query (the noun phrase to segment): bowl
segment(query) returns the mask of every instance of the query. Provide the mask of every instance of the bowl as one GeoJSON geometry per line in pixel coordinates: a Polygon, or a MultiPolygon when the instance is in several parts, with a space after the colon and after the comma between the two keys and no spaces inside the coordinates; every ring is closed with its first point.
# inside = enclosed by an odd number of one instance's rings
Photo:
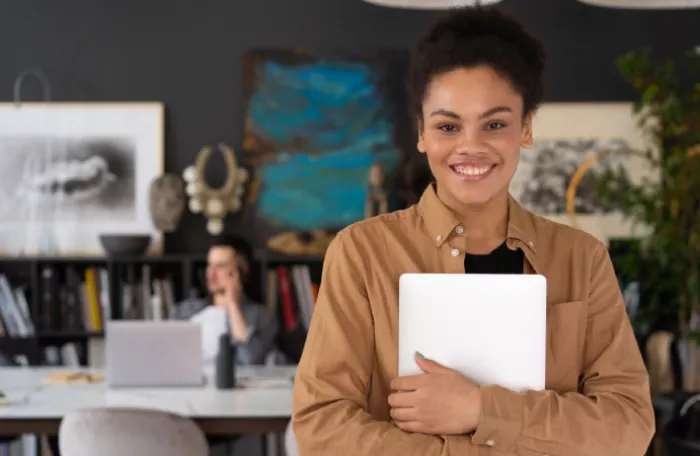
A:
{"type": "Polygon", "coordinates": [[[151,235],[131,234],[100,234],[99,239],[101,244],[108,256],[134,256],[143,255],[147,252],[152,240],[151,235]]]}

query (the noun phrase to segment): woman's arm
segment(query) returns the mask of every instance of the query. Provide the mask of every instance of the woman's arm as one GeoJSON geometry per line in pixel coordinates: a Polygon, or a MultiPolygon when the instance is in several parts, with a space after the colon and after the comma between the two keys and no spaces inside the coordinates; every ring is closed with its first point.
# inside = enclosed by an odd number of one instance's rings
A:
{"type": "Polygon", "coordinates": [[[558,393],[551,391],[518,393],[496,386],[482,387],[482,418],[472,439],[474,443],[485,445],[522,456],[536,455],[563,456],[641,456],[646,452],[654,433],[655,423],[649,388],[648,375],[629,321],[614,270],[606,248],[600,243],[592,265],[590,293],[587,304],[587,319],[582,377],[578,393],[558,393]]]}
{"type": "MultiPolygon", "coordinates": [[[[370,306],[365,288],[365,275],[359,253],[346,232],[341,232],[328,248],[324,262],[322,283],[303,354],[297,370],[294,393],[292,427],[297,439],[300,454],[307,456],[347,455],[360,456],[366,455],[399,456],[419,455],[423,456],[457,454],[451,451],[448,444],[440,437],[406,433],[387,421],[376,421],[365,409],[372,369],[375,362],[374,331],[370,306]]],[[[462,450],[459,454],[463,456],[474,456],[475,452],[462,450]]]]}

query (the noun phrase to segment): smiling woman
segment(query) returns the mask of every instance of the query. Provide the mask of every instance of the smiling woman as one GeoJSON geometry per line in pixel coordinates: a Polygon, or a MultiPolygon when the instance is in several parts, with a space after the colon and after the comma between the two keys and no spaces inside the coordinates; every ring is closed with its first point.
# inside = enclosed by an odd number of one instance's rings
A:
{"type": "MultiPolygon", "coordinates": [[[[406,209],[364,220],[341,230],[327,250],[319,296],[296,377],[292,423],[303,456],[328,455],[464,455],[639,456],[646,451],[655,428],[646,370],[627,315],[607,247],[587,233],[543,219],[522,208],[508,192],[522,149],[533,145],[533,115],[543,97],[544,52],[541,45],[511,18],[490,7],[454,9],[438,21],[419,42],[413,54],[408,81],[411,114],[418,127],[417,148],[426,155],[435,182],[429,185],[418,203],[406,209]],[[431,358],[432,353],[415,354],[422,374],[398,377],[398,281],[404,273],[539,274],[547,279],[547,306],[545,390],[512,391],[498,384],[478,384],[464,374],[431,358]]],[[[501,340],[486,333],[482,344],[504,344],[501,340]]],[[[464,306],[483,306],[464,295],[464,306]]]]}

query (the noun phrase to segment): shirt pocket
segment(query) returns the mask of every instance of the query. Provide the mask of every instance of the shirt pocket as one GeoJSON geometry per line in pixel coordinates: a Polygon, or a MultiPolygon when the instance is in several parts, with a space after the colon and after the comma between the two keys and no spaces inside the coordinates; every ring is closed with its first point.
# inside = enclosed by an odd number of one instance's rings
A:
{"type": "Polygon", "coordinates": [[[582,368],[582,364],[585,336],[586,314],[586,301],[581,300],[549,304],[547,311],[547,344],[546,367],[546,388],[559,392],[570,391],[577,391],[582,368]]]}

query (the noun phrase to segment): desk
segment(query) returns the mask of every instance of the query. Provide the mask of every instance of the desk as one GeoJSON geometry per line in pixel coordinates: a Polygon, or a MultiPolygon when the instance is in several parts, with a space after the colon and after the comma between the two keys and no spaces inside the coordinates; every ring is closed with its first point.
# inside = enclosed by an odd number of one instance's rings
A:
{"type": "MultiPolygon", "coordinates": [[[[20,367],[0,368],[0,390],[8,396],[10,405],[0,407],[0,436],[11,436],[21,434],[42,434],[57,435],[61,419],[65,414],[82,408],[99,407],[130,407],[160,410],[176,413],[194,420],[207,435],[276,434],[284,433],[291,416],[294,366],[237,366],[237,380],[241,387],[233,390],[217,390],[208,379],[207,386],[200,388],[138,388],[110,389],[104,382],[92,384],[43,384],[44,376],[72,370],[64,368],[30,368],[20,367]]],[[[103,374],[98,370],[80,370],[84,372],[103,374]]]]}

